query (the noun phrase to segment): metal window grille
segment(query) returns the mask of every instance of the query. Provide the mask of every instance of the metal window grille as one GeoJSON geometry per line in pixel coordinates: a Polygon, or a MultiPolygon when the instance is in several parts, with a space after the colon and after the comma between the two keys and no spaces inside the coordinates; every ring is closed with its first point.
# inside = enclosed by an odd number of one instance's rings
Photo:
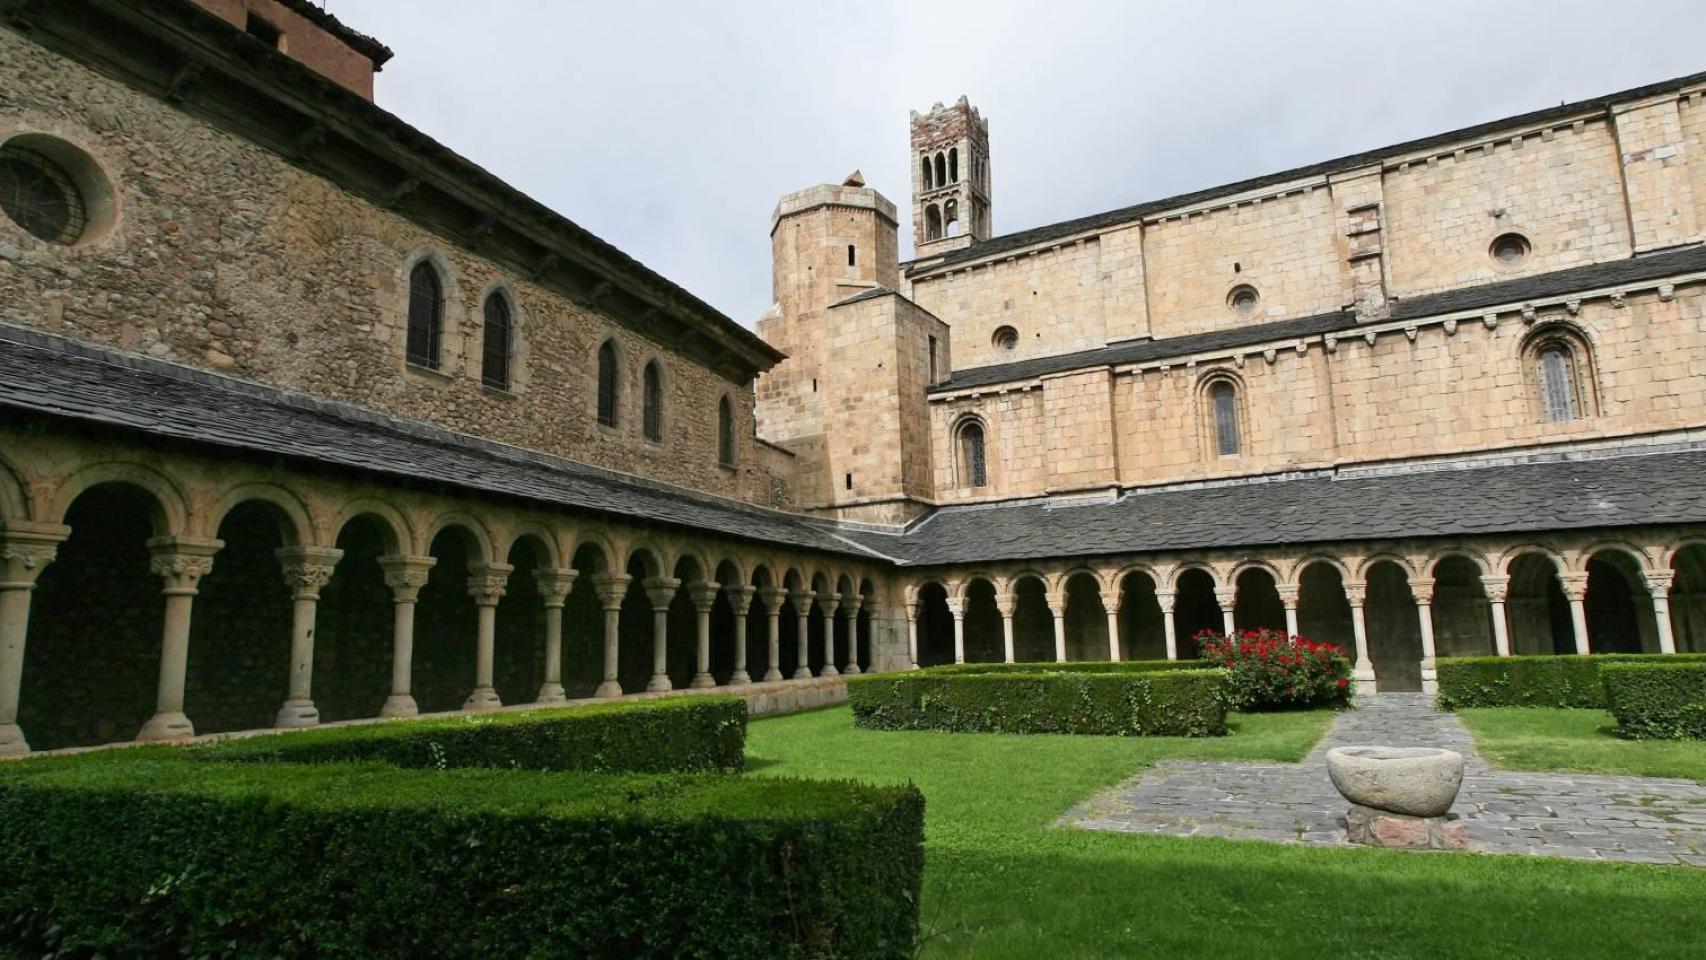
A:
{"type": "Polygon", "coordinates": [[[0,210],[30,234],[51,243],[73,244],[81,237],[87,225],[87,213],[82,195],[67,173],[48,156],[27,147],[8,145],[0,148],[0,210]]]}
{"type": "Polygon", "coordinates": [[[1575,419],[1577,412],[1571,356],[1569,351],[1561,345],[1549,345],[1540,351],[1538,357],[1539,373],[1545,418],[1549,421],[1565,421],[1575,419]]]}
{"type": "Polygon", "coordinates": [[[1235,391],[1232,385],[1223,382],[1211,387],[1211,398],[1213,406],[1215,421],[1217,453],[1221,456],[1237,455],[1239,451],[1239,433],[1235,391]]]}
{"type": "Polygon", "coordinates": [[[984,434],[981,426],[974,423],[962,427],[961,436],[962,457],[964,464],[966,485],[975,488],[987,487],[987,471],[985,451],[984,434]]]}

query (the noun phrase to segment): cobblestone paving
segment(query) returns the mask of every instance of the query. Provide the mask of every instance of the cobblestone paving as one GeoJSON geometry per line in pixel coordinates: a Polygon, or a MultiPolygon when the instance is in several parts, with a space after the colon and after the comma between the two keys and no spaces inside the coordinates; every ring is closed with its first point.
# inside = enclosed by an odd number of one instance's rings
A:
{"type": "Polygon", "coordinates": [[[1444,747],[1462,752],[1467,760],[1464,787],[1452,811],[1466,821],[1472,849],[1484,852],[1706,866],[1706,786],[1687,780],[1572,774],[1492,771],[1475,751],[1472,738],[1456,717],[1435,711],[1429,694],[1383,694],[1358,701],[1358,709],[1341,715],[1322,742],[1299,764],[1167,760],[1069,810],[1059,822],[1072,827],[1179,836],[1205,836],[1347,846],[1343,817],[1348,806],[1328,780],[1324,755],[1331,747],[1361,744],[1444,747]]]}

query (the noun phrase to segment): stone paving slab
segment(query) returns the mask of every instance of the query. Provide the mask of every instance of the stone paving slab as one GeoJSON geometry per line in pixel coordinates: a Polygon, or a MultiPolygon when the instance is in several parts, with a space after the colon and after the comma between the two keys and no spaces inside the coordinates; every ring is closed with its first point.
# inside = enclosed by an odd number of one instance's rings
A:
{"type": "Polygon", "coordinates": [[[1381,694],[1357,700],[1357,709],[1341,715],[1321,743],[1299,764],[1166,760],[1074,807],[1057,822],[1064,826],[1172,836],[1204,836],[1346,846],[1344,818],[1348,805],[1328,780],[1324,754],[1333,747],[1368,744],[1445,747],[1466,755],[1465,783],[1452,812],[1465,820],[1472,851],[1591,859],[1706,866],[1706,786],[1687,780],[1578,774],[1492,771],[1475,750],[1471,736],[1455,716],[1437,711],[1427,694],[1381,694]]]}

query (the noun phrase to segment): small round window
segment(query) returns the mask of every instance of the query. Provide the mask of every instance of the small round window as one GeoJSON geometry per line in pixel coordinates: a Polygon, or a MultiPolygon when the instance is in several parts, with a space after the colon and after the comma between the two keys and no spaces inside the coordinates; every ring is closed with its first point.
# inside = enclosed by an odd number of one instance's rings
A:
{"type": "Polygon", "coordinates": [[[1526,237],[1518,233],[1506,233],[1495,238],[1489,249],[1490,256],[1498,267],[1508,269],[1519,267],[1528,259],[1532,249],[1530,242],[1526,237]]]}
{"type": "Polygon", "coordinates": [[[96,163],[85,153],[63,140],[38,134],[22,134],[0,144],[0,209],[10,221],[35,237],[53,244],[70,245],[101,235],[113,221],[115,212],[113,193],[96,163]]]}
{"type": "Polygon", "coordinates": [[[1254,312],[1259,301],[1259,295],[1255,288],[1247,284],[1242,284],[1233,288],[1228,295],[1227,302],[1230,308],[1241,314],[1250,314],[1254,312]]]}
{"type": "Polygon", "coordinates": [[[1018,342],[1018,332],[1014,327],[1005,325],[998,328],[992,336],[992,343],[995,348],[1000,350],[1009,351],[1016,349],[1018,342]]]}

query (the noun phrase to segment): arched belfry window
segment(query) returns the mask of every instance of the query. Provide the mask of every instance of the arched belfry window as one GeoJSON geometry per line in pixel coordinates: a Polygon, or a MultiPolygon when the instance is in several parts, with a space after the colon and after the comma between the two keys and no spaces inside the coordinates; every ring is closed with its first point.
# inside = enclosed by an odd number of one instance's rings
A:
{"type": "Polygon", "coordinates": [[[508,301],[502,293],[494,291],[486,298],[483,308],[482,382],[487,386],[507,390],[511,384],[511,361],[513,330],[512,312],[508,301]]]}
{"type": "Polygon", "coordinates": [[[958,159],[957,148],[951,148],[948,153],[948,183],[959,183],[958,159]]]}
{"type": "Polygon", "coordinates": [[[945,157],[943,153],[938,152],[935,157],[934,178],[937,186],[945,185],[947,182],[945,157]]]}
{"type": "Polygon", "coordinates": [[[1525,355],[1540,417],[1544,422],[1563,422],[1593,416],[1593,401],[1591,359],[1586,342],[1573,330],[1560,325],[1545,329],[1526,346],[1525,355]]]}
{"type": "Polygon", "coordinates": [[[598,365],[597,378],[597,420],[601,425],[613,427],[618,423],[619,380],[617,352],[612,342],[607,341],[599,348],[597,360],[598,365]]]}
{"type": "Polygon", "coordinates": [[[1226,379],[1217,379],[1210,384],[1206,393],[1212,418],[1213,444],[1216,455],[1223,457],[1238,455],[1241,451],[1238,401],[1236,384],[1226,379]]]}
{"type": "Polygon", "coordinates": [[[984,431],[982,425],[974,420],[967,420],[959,429],[959,486],[969,488],[983,488],[988,486],[988,474],[984,431]]]}
{"type": "Polygon", "coordinates": [[[406,358],[408,362],[433,369],[439,368],[444,307],[443,290],[437,272],[429,262],[423,260],[413,267],[409,276],[409,294],[406,341],[406,358]]]}
{"type": "Polygon", "coordinates": [[[921,185],[922,189],[926,190],[933,189],[931,160],[927,155],[921,158],[921,185]]]}
{"type": "Polygon", "coordinates": [[[936,204],[931,204],[925,208],[925,240],[933,240],[942,238],[942,221],[940,209],[936,204]]]}
{"type": "Polygon", "coordinates": [[[719,400],[717,425],[718,455],[719,463],[726,466],[732,466],[735,461],[734,428],[732,405],[728,397],[724,396],[719,400]]]}
{"type": "Polygon", "coordinates": [[[645,438],[660,442],[662,438],[662,417],[663,395],[662,376],[657,361],[650,361],[645,367],[643,377],[643,425],[645,438]]]}

